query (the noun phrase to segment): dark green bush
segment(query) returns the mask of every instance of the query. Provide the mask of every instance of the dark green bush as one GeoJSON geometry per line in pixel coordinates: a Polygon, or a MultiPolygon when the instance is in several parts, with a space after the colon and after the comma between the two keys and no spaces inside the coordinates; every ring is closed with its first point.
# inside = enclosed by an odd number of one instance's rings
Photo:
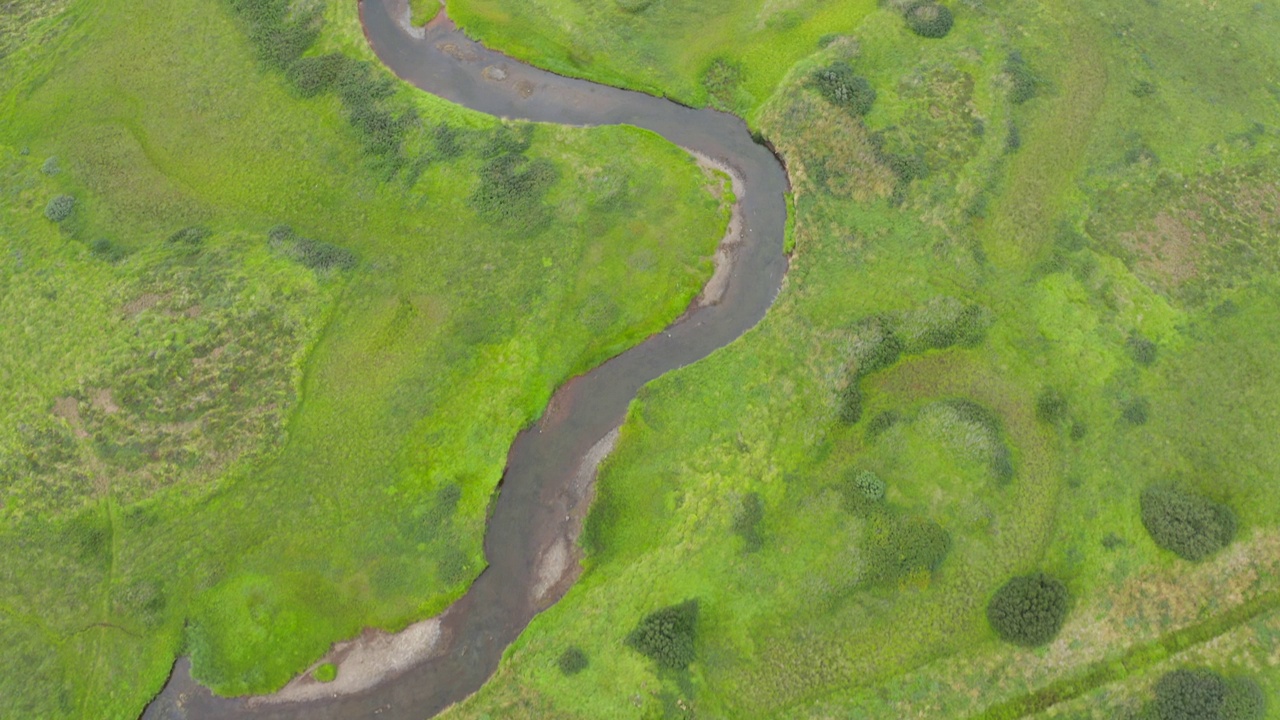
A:
{"type": "Polygon", "coordinates": [[[1012,578],[996,592],[988,604],[987,615],[990,625],[1002,639],[1015,644],[1030,647],[1046,644],[1057,635],[1066,617],[1069,605],[1069,596],[1066,586],[1059,580],[1043,573],[1036,573],[1012,578]]]}
{"type": "Polygon", "coordinates": [[[1246,679],[1229,679],[1208,669],[1180,669],[1166,673],[1155,683],[1152,710],[1156,720],[1260,720],[1265,714],[1265,696],[1256,684],[1246,679]]]}
{"type": "Polygon", "coordinates": [[[58,160],[54,155],[45,160],[41,167],[41,172],[46,175],[51,176],[58,174],[60,171],[60,166],[58,160]]]}
{"type": "Polygon", "coordinates": [[[1068,411],[1068,403],[1065,395],[1056,388],[1048,387],[1041,392],[1036,401],[1036,415],[1039,420],[1047,424],[1056,424],[1065,419],[1068,411]]]}
{"type": "Polygon", "coordinates": [[[758,493],[751,492],[744,496],[740,506],[733,516],[732,531],[743,538],[745,551],[749,553],[759,550],[763,544],[763,537],[760,527],[764,510],[763,502],[758,493]]]}
{"type": "Polygon", "coordinates": [[[870,441],[887,431],[901,421],[901,416],[898,412],[891,410],[887,410],[879,413],[868,422],[865,432],[867,440],[870,441]]]}
{"type": "Polygon", "coordinates": [[[860,420],[863,409],[863,398],[860,386],[860,380],[856,377],[852,377],[848,382],[839,392],[837,398],[837,417],[840,422],[851,425],[856,423],[860,420]]]}
{"type": "Polygon", "coordinates": [[[456,128],[447,124],[442,123],[435,126],[432,130],[432,134],[436,155],[440,158],[446,160],[453,159],[461,156],[465,149],[461,141],[462,136],[460,131],[456,128]]]}
{"type": "Polygon", "coordinates": [[[856,514],[864,514],[884,505],[887,489],[886,483],[873,472],[868,470],[853,470],[847,474],[839,488],[844,500],[845,509],[856,514]]]}
{"type": "Polygon", "coordinates": [[[299,236],[288,225],[279,225],[272,228],[268,233],[272,246],[293,260],[313,270],[319,271],[334,270],[349,270],[355,267],[358,261],[356,255],[348,249],[329,243],[299,236]]]}
{"type": "Polygon", "coordinates": [[[57,223],[61,223],[70,217],[75,207],[76,201],[73,196],[65,194],[61,194],[52,198],[47,204],[44,211],[46,218],[51,221],[57,223]]]}
{"type": "Polygon", "coordinates": [[[951,547],[950,534],[936,522],[922,517],[897,517],[889,509],[883,509],[872,516],[874,522],[869,523],[869,536],[866,550],[868,559],[866,579],[872,585],[891,584],[918,572],[935,572],[945,559],[951,547]]]}
{"type": "Polygon", "coordinates": [[[90,245],[91,253],[97,258],[110,263],[116,263],[123,259],[126,255],[126,250],[107,238],[100,238],[93,241],[90,245]]]}
{"type": "Polygon", "coordinates": [[[859,322],[854,331],[858,343],[853,358],[855,375],[859,378],[889,367],[898,361],[904,350],[904,344],[894,331],[892,320],[885,317],[872,317],[859,322]]]}
{"type": "Polygon", "coordinates": [[[540,207],[542,198],[558,178],[558,170],[548,159],[531,160],[523,155],[510,153],[491,158],[480,171],[480,183],[471,196],[471,203],[481,215],[489,219],[502,222],[518,221],[527,228],[538,223],[538,219],[545,219],[545,209],[540,207]]]}
{"type": "Polygon", "coordinates": [[[1134,333],[1127,341],[1127,348],[1131,356],[1136,363],[1142,366],[1149,366],[1155,362],[1157,354],[1157,347],[1155,343],[1138,333],[1134,333]]]}
{"type": "Polygon", "coordinates": [[[297,13],[293,11],[291,0],[228,0],[231,7],[247,26],[249,36],[260,57],[265,63],[278,69],[286,69],[304,53],[314,42],[319,33],[322,8],[318,7],[306,13],[297,13]]]}
{"type": "Polygon", "coordinates": [[[1236,529],[1235,515],[1229,507],[1172,484],[1163,484],[1147,488],[1140,497],[1140,511],[1143,525],[1158,546],[1191,561],[1203,560],[1225,547],[1233,540],[1236,529]]]}
{"type": "Polygon", "coordinates": [[[289,67],[287,74],[290,81],[303,97],[315,97],[332,89],[347,68],[347,63],[354,62],[338,52],[320,56],[300,58],[289,67]]]}
{"type": "Polygon", "coordinates": [[[934,349],[947,349],[957,345],[971,347],[980,344],[984,337],[987,325],[982,308],[975,304],[966,304],[954,318],[931,324],[921,337],[919,351],[934,349]]]}
{"type": "Polygon", "coordinates": [[[1016,104],[1021,104],[1033,98],[1038,94],[1040,82],[1025,61],[1019,51],[1013,51],[1007,58],[1004,67],[1004,71],[1010,82],[1010,100],[1016,104]]]}
{"type": "Polygon", "coordinates": [[[876,99],[876,92],[865,78],[855,74],[851,66],[844,62],[836,62],[815,72],[811,80],[821,95],[834,105],[858,116],[866,115],[871,109],[876,99]]]}
{"type": "Polygon", "coordinates": [[[954,19],[952,11],[947,7],[934,2],[922,2],[913,5],[906,10],[905,17],[908,27],[916,34],[922,37],[934,39],[945,37],[953,27],[954,19]]]}
{"type": "Polygon", "coordinates": [[[744,70],[740,63],[724,58],[716,58],[712,62],[703,76],[702,81],[704,87],[717,106],[723,109],[732,108],[737,91],[744,79],[744,70]]]}
{"type": "Polygon", "coordinates": [[[638,625],[626,638],[627,645],[656,662],[660,667],[679,670],[687,668],[696,658],[696,640],[699,605],[695,598],[682,603],[657,610],[643,618],[638,625]]]}
{"type": "Polygon", "coordinates": [[[201,245],[206,239],[212,235],[212,231],[205,227],[197,225],[192,225],[181,229],[173,233],[166,239],[165,243],[169,245],[180,245],[193,247],[201,245]]]}
{"type": "Polygon", "coordinates": [[[567,676],[576,675],[585,669],[589,664],[588,657],[582,649],[576,646],[570,646],[558,657],[557,664],[562,673],[567,676]]]}
{"type": "Polygon", "coordinates": [[[1138,398],[1134,398],[1124,403],[1121,412],[1121,418],[1127,423],[1131,425],[1138,426],[1146,424],[1149,418],[1149,402],[1144,398],[1138,398]]]}

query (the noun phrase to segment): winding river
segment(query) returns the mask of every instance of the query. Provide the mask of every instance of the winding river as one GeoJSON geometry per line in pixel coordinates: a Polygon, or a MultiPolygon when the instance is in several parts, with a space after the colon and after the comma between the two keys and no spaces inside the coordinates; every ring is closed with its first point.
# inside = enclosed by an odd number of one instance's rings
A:
{"type": "Polygon", "coordinates": [[[503,652],[536,615],[562,597],[577,576],[576,540],[589,502],[595,467],[608,450],[630,402],[643,385],[669,371],[697,361],[742,335],[761,320],[779,291],[788,264],[783,252],[787,174],[769,149],[753,141],[743,120],[715,110],[687,108],[665,99],[560,76],[515,61],[469,39],[442,14],[424,30],[409,27],[406,0],[365,0],[360,7],[366,35],[379,58],[402,79],[447,100],[499,117],[580,126],[628,124],[647,129],[728,170],[735,176],[737,242],[721,252],[715,285],[669,328],[558,389],[542,419],[515,438],[483,544],[489,566],[462,597],[437,618],[417,624],[396,637],[368,632],[362,638],[337,646],[330,657],[340,665],[339,682],[322,686],[303,676],[275,697],[217,698],[190,678],[188,660],[179,660],[167,685],[142,715],[147,720],[199,718],[415,718],[429,717],[475,692],[495,671],[503,652]],[[359,661],[377,669],[364,684],[351,685],[350,677],[360,678],[359,661]]]}

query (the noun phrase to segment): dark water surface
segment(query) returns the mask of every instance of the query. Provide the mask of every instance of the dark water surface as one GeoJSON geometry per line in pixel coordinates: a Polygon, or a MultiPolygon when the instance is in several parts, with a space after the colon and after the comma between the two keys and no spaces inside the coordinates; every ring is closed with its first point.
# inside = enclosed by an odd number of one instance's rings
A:
{"type": "Polygon", "coordinates": [[[488,566],[464,596],[441,616],[442,638],[433,656],[365,691],[321,700],[290,703],[265,703],[216,697],[191,679],[187,659],[179,660],[168,683],[142,716],[147,720],[211,718],[426,718],[475,692],[494,672],[504,651],[536,614],[560,598],[570,582],[562,582],[537,598],[538,561],[550,547],[578,535],[584,487],[573,481],[589,449],[619,425],[632,398],[644,384],[669,371],[697,361],[742,335],[761,320],[779,290],[787,265],[783,250],[787,176],[770,150],[754,142],[742,120],[719,111],[691,109],[661,98],[559,76],[523,64],[471,41],[446,18],[439,18],[418,38],[399,24],[404,0],[368,0],[360,7],[366,35],[380,59],[401,78],[432,94],[485,113],[508,118],[575,125],[629,124],[652,130],[672,142],[731,166],[743,180],[739,195],[743,240],[737,247],[728,286],[717,304],[694,308],[671,327],[558,389],[545,416],[515,439],[484,542],[488,566]]]}

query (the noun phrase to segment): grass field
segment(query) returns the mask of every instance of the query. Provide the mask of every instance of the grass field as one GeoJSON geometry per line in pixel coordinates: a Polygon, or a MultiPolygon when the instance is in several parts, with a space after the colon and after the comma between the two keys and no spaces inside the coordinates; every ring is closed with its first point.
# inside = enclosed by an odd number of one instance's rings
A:
{"type": "Polygon", "coordinates": [[[482,568],[483,516],[515,433],[539,414],[554,386],[664,326],[684,308],[711,272],[710,256],[725,227],[728,212],[708,189],[720,189],[686,154],[649,133],[627,128],[581,130],[504,124],[408,90],[373,63],[352,3],[309,3],[272,15],[279,3],[183,0],[159,4],[9,2],[0,16],[0,378],[0,545],[6,558],[0,576],[0,716],[25,718],[134,717],[161,685],[177,653],[191,653],[196,676],[224,694],[277,688],[340,639],[370,625],[394,629],[442,609],[482,568]],[[314,80],[337,67],[332,87],[314,80]]]}
{"type": "Polygon", "coordinates": [[[795,3],[802,31],[828,41],[755,46],[772,31],[743,32],[742,18],[760,18],[783,4],[738,3],[681,34],[664,23],[695,5],[660,1],[630,13],[619,3],[456,0],[450,13],[486,42],[552,68],[704,102],[697,84],[705,59],[726,52],[746,67],[770,67],[737,105],[785,157],[795,185],[795,255],[784,291],[760,328],[707,360],[658,380],[642,392],[602,473],[586,532],[587,570],[563,601],[537,619],[508,653],[494,680],[447,718],[1163,718],[1157,686],[1171,670],[1206,667],[1269,698],[1269,706],[1220,717],[1280,717],[1277,631],[1280,449],[1275,432],[1280,385],[1272,369],[1280,307],[1280,95],[1276,8],[1252,3],[951,3],[955,26],[940,40],[907,31],[899,4],[795,3]],[[1156,546],[1140,515],[1144,494],[1171,481],[1231,508],[1235,542],[1197,563],[1156,546]],[[1065,623],[1050,644],[1030,650],[1001,640],[988,624],[987,602],[1009,578],[1034,571],[1061,579],[1070,597],[1065,623]],[[650,612],[698,599],[693,663],[662,666],[627,640],[650,612]],[[875,97],[869,109],[824,90],[824,74],[842,66],[866,80],[875,97]],[[582,657],[566,673],[560,660],[571,647],[582,657]],[[717,35],[720,20],[737,34],[717,35]]]}

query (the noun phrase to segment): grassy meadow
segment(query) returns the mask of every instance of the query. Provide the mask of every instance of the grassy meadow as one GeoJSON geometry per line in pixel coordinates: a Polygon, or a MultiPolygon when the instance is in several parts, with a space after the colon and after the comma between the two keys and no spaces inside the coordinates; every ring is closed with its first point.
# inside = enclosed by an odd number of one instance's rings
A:
{"type": "Polygon", "coordinates": [[[907,26],[911,3],[736,3],[721,10],[672,0],[647,4],[456,0],[449,10],[471,32],[502,49],[556,69],[705,103],[700,62],[721,53],[767,71],[735,107],[785,156],[795,187],[794,257],[782,294],[758,329],[704,361],[665,376],[643,389],[602,472],[584,537],[587,569],[575,587],[512,646],[493,681],[446,718],[1067,718],[1280,717],[1280,445],[1278,438],[1280,285],[1280,11],[1267,3],[953,2],[950,31],[931,38],[907,26]],[[1011,577],[1046,573],[1067,589],[1066,619],[1048,643],[1028,648],[1001,639],[988,620],[988,603],[1011,577]],[[1143,512],[1169,486],[1230,517],[1229,543],[1190,560],[1155,543],[1143,512]],[[1223,687],[1228,708],[1196,714],[1178,691],[1209,697],[1223,687]],[[768,26],[784,5],[800,19],[790,32],[768,26]],[[699,11],[702,24],[675,31],[669,18],[699,11]],[[694,599],[696,621],[669,619],[694,599]],[[644,632],[672,643],[656,652],[644,632]]]}
{"type": "Polygon", "coordinates": [[[710,257],[729,214],[718,198],[724,178],[704,173],[684,151],[633,127],[585,130],[502,123],[412,91],[387,75],[364,43],[355,3],[197,0],[156,3],[20,0],[0,8],[0,438],[0,642],[0,716],[27,718],[135,718],[181,652],[192,655],[195,675],[220,693],[264,692],[280,686],[338,641],[372,625],[393,630],[443,609],[483,568],[481,545],[485,513],[515,432],[538,416],[556,385],[649,335],[679,314],[711,273],[710,257]]]}

